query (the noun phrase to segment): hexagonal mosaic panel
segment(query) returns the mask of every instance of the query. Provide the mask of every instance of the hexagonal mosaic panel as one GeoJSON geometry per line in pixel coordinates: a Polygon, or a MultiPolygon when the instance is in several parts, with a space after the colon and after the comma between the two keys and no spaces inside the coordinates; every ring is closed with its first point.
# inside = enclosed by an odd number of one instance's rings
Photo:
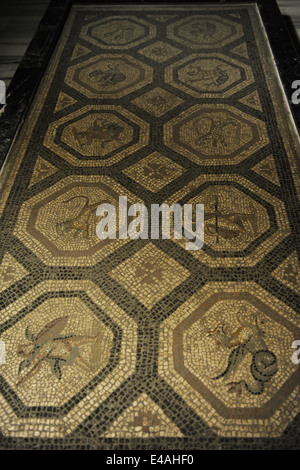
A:
{"type": "Polygon", "coordinates": [[[100,219],[96,214],[97,207],[101,204],[110,203],[116,208],[117,218],[119,213],[119,196],[124,196],[128,198],[128,204],[143,202],[109,177],[108,176],[71,176],[31,198],[22,206],[14,233],[21,241],[48,265],[87,266],[93,265],[128,242],[129,240],[112,239],[100,240],[96,234],[96,227],[100,219]]]}
{"type": "Polygon", "coordinates": [[[177,21],[167,27],[167,37],[174,40],[176,42],[187,46],[193,49],[216,48],[224,47],[226,45],[243,36],[243,29],[241,25],[230,20],[222,18],[216,15],[193,15],[193,16],[177,21]]]}
{"type": "MultiPolygon", "coordinates": [[[[189,183],[189,185],[176,193],[166,201],[170,205],[175,203],[196,204],[204,204],[204,249],[192,251],[192,255],[204,263],[214,267],[227,266],[253,266],[275,246],[284,240],[290,233],[290,227],[286,217],[285,205],[279,199],[272,197],[265,191],[239,175],[219,175],[218,179],[212,175],[203,175],[189,183]]],[[[181,240],[173,240],[178,244],[184,247],[187,240],[184,236],[181,240]]]]}
{"type": "Polygon", "coordinates": [[[44,145],[51,150],[70,163],[76,166],[108,166],[120,160],[139,149],[145,146],[149,141],[149,124],[145,122],[122,107],[118,105],[87,105],[79,110],[68,115],[60,119],[49,125],[44,141],[44,145]]]}
{"type": "Polygon", "coordinates": [[[105,98],[116,99],[126,95],[152,82],[152,68],[128,55],[108,54],[100,54],[83,63],[78,64],[69,68],[66,74],[65,81],[70,87],[74,88],[90,98],[105,98]]]}
{"type": "Polygon", "coordinates": [[[178,88],[195,97],[225,97],[230,96],[251,84],[254,80],[252,72],[249,66],[221,54],[212,53],[208,54],[193,54],[173,64],[166,68],[165,75],[166,82],[178,88]]]}
{"type": "Polygon", "coordinates": [[[82,28],[81,35],[86,40],[97,46],[108,49],[126,49],[131,48],[146,41],[155,36],[156,30],[155,26],[144,20],[129,16],[125,17],[123,16],[114,16],[110,17],[90,23],[82,28]]]}
{"type": "MultiPolygon", "coordinates": [[[[43,418],[49,430],[38,434],[42,437],[64,436],[69,433],[111,394],[134,371],[137,345],[136,324],[125,312],[109,300],[99,288],[89,281],[71,281],[68,287],[61,281],[48,281],[40,284],[1,312],[3,320],[13,318],[12,326],[1,337],[6,343],[8,366],[1,373],[14,393],[7,404],[18,409],[10,422],[10,435],[35,436],[36,432],[32,426],[32,418],[26,415],[26,409],[52,407],[52,417],[43,418]],[[81,401],[73,399],[81,391],[81,401]],[[29,313],[24,316],[22,312],[32,306],[29,313]],[[63,311],[65,316],[60,316],[63,311]]],[[[2,429],[6,433],[6,422],[4,418],[2,429]]]]}
{"type": "Polygon", "coordinates": [[[160,335],[159,373],[202,418],[210,423],[216,433],[227,436],[238,434],[245,437],[249,435],[257,437],[264,435],[267,430],[269,436],[277,436],[281,434],[296,411],[300,409],[299,402],[295,397],[299,376],[297,366],[290,360],[292,343],[299,333],[299,321],[296,314],[286,306],[276,301],[277,308],[274,308],[274,299],[265,291],[253,283],[212,283],[200,290],[161,324],[160,335]],[[278,390],[285,390],[282,395],[278,396],[278,390]]]}
{"type": "Polygon", "coordinates": [[[266,145],[269,141],[264,122],[250,115],[247,115],[239,110],[231,106],[219,103],[214,105],[208,104],[196,105],[183,112],[177,117],[168,122],[164,126],[164,144],[199,164],[234,164],[239,162],[259,149],[266,145]]]}

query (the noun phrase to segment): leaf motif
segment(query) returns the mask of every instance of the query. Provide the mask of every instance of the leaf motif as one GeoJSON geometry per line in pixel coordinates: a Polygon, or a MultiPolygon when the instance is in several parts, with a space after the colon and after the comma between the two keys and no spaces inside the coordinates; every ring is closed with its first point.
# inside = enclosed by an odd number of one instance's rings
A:
{"type": "Polygon", "coordinates": [[[19,366],[18,373],[19,374],[26,368],[30,365],[30,361],[28,359],[26,359],[22,361],[21,362],[19,366]]]}
{"type": "Polygon", "coordinates": [[[231,387],[227,390],[228,392],[229,393],[236,393],[237,396],[240,396],[242,392],[242,384],[238,382],[231,382],[226,385],[231,387]]]}
{"type": "Polygon", "coordinates": [[[26,339],[32,342],[33,340],[34,342],[34,337],[33,333],[29,330],[29,326],[28,325],[25,331],[25,335],[26,339]]]}
{"type": "Polygon", "coordinates": [[[51,367],[52,371],[55,375],[58,380],[60,381],[62,376],[61,368],[60,367],[59,360],[55,360],[57,361],[51,361],[51,367]]]}
{"type": "Polygon", "coordinates": [[[68,359],[65,361],[65,365],[73,365],[74,362],[79,355],[80,353],[78,345],[77,347],[74,347],[70,354],[68,359]]]}
{"type": "Polygon", "coordinates": [[[103,334],[99,334],[99,335],[95,341],[91,346],[90,359],[92,364],[95,369],[101,364],[102,353],[102,349],[104,344],[103,338],[103,334]]]}
{"type": "Polygon", "coordinates": [[[35,340],[35,344],[38,345],[42,345],[53,339],[58,336],[61,332],[66,326],[68,321],[68,316],[64,316],[57,319],[47,324],[40,332],[36,337],[35,340]]]}

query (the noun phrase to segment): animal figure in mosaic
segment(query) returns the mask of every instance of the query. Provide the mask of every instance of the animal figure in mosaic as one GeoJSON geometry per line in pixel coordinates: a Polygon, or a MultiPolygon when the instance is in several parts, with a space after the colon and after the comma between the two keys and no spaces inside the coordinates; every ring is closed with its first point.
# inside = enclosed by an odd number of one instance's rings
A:
{"type": "Polygon", "coordinates": [[[198,120],[195,130],[198,135],[194,143],[197,146],[205,145],[209,145],[215,148],[219,146],[224,148],[228,147],[229,142],[227,136],[228,131],[230,131],[230,142],[235,145],[239,145],[240,143],[241,126],[239,122],[232,118],[222,119],[215,119],[209,116],[207,116],[198,120]]]}
{"type": "Polygon", "coordinates": [[[120,71],[116,65],[109,64],[108,66],[108,70],[95,70],[89,73],[89,77],[92,81],[98,83],[96,84],[103,87],[108,86],[115,86],[120,83],[126,80],[126,75],[120,71]]]}
{"type": "Polygon", "coordinates": [[[61,366],[72,366],[75,362],[85,370],[92,370],[91,366],[82,356],[80,350],[80,345],[91,344],[98,340],[100,333],[93,335],[79,335],[73,334],[61,335],[62,331],[66,328],[69,316],[64,316],[56,319],[45,325],[39,333],[35,335],[27,327],[25,331],[25,337],[29,342],[19,345],[17,352],[23,359],[20,364],[18,373],[21,374],[25,369],[31,368],[17,383],[17,387],[25,383],[39,372],[44,364],[49,364],[52,372],[58,380],[61,380],[62,374],[61,366]]]}
{"type": "Polygon", "coordinates": [[[247,213],[232,211],[230,213],[226,213],[218,208],[218,199],[216,196],[214,211],[207,211],[204,215],[204,230],[207,235],[216,235],[216,242],[219,243],[219,237],[228,240],[236,239],[238,237],[243,234],[251,237],[255,237],[258,231],[255,210],[251,202],[249,204],[251,213],[247,213]]]}
{"type": "Polygon", "coordinates": [[[73,238],[77,238],[80,234],[88,239],[90,230],[89,229],[92,217],[94,216],[97,208],[100,204],[107,203],[107,200],[102,200],[94,203],[90,203],[90,197],[81,195],[83,196],[75,196],[63,202],[63,204],[67,204],[72,201],[80,198],[86,200],[83,206],[80,210],[77,216],[56,224],[56,232],[60,235],[74,231],[73,238]]]}
{"type": "Polygon", "coordinates": [[[194,36],[198,39],[199,36],[201,36],[205,39],[209,38],[213,38],[214,35],[216,31],[216,25],[212,23],[208,22],[202,23],[204,22],[196,22],[192,24],[190,30],[189,28],[189,33],[193,36],[194,36]]]}
{"type": "Polygon", "coordinates": [[[199,82],[203,82],[207,87],[214,86],[220,86],[226,83],[229,78],[228,73],[221,66],[217,66],[211,69],[204,69],[200,66],[192,66],[192,65],[187,68],[186,72],[188,76],[189,83],[199,82]]]}
{"type": "Polygon", "coordinates": [[[120,43],[129,42],[133,37],[135,28],[133,26],[119,25],[112,30],[103,34],[103,37],[104,41],[107,41],[111,43],[120,43]]]}
{"type": "Polygon", "coordinates": [[[237,315],[237,320],[240,326],[234,331],[230,331],[227,325],[223,324],[219,324],[216,328],[208,333],[208,336],[212,338],[218,345],[231,350],[228,359],[228,363],[226,369],[220,374],[212,379],[217,380],[226,378],[230,375],[235,373],[247,355],[251,353],[252,359],[250,370],[253,380],[244,380],[234,381],[227,383],[229,393],[236,393],[239,397],[244,389],[254,395],[258,395],[264,392],[265,386],[278,371],[277,359],[274,353],[270,351],[264,339],[265,333],[262,328],[263,322],[255,313],[250,322],[240,318],[240,311],[237,315]]]}
{"type": "Polygon", "coordinates": [[[92,125],[88,127],[85,131],[77,131],[76,127],[72,127],[73,136],[77,144],[81,147],[93,144],[92,143],[96,140],[100,141],[100,147],[104,148],[106,144],[110,142],[118,139],[124,130],[123,127],[113,122],[106,121],[102,121],[95,119],[92,125]]]}

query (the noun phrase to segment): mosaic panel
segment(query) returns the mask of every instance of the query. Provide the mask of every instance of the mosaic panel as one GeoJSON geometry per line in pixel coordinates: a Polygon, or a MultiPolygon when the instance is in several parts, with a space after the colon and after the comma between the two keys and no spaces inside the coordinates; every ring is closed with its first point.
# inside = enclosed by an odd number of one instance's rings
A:
{"type": "Polygon", "coordinates": [[[49,125],[44,142],[45,146],[55,152],[68,162],[76,166],[103,166],[110,165],[148,144],[149,140],[149,124],[142,121],[139,117],[132,114],[118,105],[114,106],[101,105],[97,106],[92,105],[88,105],[75,112],[64,117],[49,125]]]}
{"type": "Polygon", "coordinates": [[[134,180],[145,187],[152,192],[156,192],[163,188],[166,185],[181,175],[185,171],[182,167],[166,157],[154,151],[153,153],[126,169],[124,171],[125,174],[129,176],[134,180]]]}
{"type": "Polygon", "coordinates": [[[35,437],[61,437],[71,432],[82,421],[124,381],[134,372],[136,360],[137,330],[135,322],[121,309],[107,298],[99,288],[89,281],[72,281],[67,286],[61,281],[45,281],[3,310],[1,314],[2,320],[9,321],[11,326],[2,336],[7,346],[7,366],[2,372],[2,380],[6,382],[8,403],[14,411],[8,426],[5,418],[1,430],[5,435],[35,437]],[[44,412],[39,418],[39,410],[53,409],[52,413],[44,412]],[[24,317],[24,309],[31,312],[24,317]],[[38,427],[33,426],[34,421],[38,427]]]}
{"type": "Polygon", "coordinates": [[[265,125],[262,121],[244,113],[227,105],[219,104],[212,105],[206,104],[193,106],[165,124],[164,137],[164,144],[199,164],[236,164],[269,143],[265,125]]]}
{"type": "Polygon", "coordinates": [[[101,219],[96,214],[97,207],[101,204],[111,204],[117,208],[119,203],[119,196],[126,196],[131,204],[142,202],[135,197],[127,190],[106,176],[70,176],[24,203],[20,211],[14,234],[47,265],[57,265],[82,266],[95,264],[103,258],[128,242],[129,240],[112,239],[100,240],[96,234],[96,225],[101,219]]]}
{"type": "Polygon", "coordinates": [[[166,68],[166,82],[197,98],[213,97],[220,98],[229,96],[253,83],[253,76],[250,67],[242,63],[220,54],[193,54],[166,68]]]}
{"type": "Polygon", "coordinates": [[[133,295],[144,305],[148,308],[150,308],[161,299],[168,294],[188,277],[189,272],[167,255],[150,243],[128,260],[122,263],[108,274],[118,282],[133,295]]]}
{"type": "MultiPolygon", "coordinates": [[[[249,181],[244,179],[240,176],[228,175],[211,176],[205,175],[193,180],[182,190],[176,193],[167,201],[169,205],[180,202],[188,204],[204,204],[205,209],[204,216],[204,249],[193,251],[192,255],[202,262],[214,267],[225,266],[251,266],[255,264],[279,243],[289,236],[290,228],[287,220],[285,208],[281,201],[274,197],[270,198],[269,194],[249,181]]],[[[174,241],[179,245],[184,246],[187,241],[186,237],[174,241]]]]}
{"type": "Polygon", "coordinates": [[[292,396],[281,401],[277,390],[284,388],[291,395],[295,388],[299,390],[299,371],[290,359],[290,345],[299,333],[299,320],[296,314],[283,305],[273,310],[275,300],[258,286],[251,284],[216,283],[205,287],[199,291],[162,323],[160,330],[160,345],[159,372],[188,402],[204,419],[211,423],[216,432],[232,436],[237,432],[243,436],[279,435],[286,426],[284,412],[278,416],[277,412],[280,407],[299,412],[299,401],[292,396]]]}
{"type": "Polygon", "coordinates": [[[300,339],[299,322],[298,195],[300,191],[298,161],[300,146],[257,10],[249,4],[177,5],[77,6],[73,8],[25,120],[12,146],[1,176],[0,215],[0,340],[5,346],[5,361],[0,363],[0,447],[130,449],[168,448],[172,449],[235,448],[294,448],[299,444],[299,367],[292,359],[294,341],[300,339]],[[151,204],[204,204],[204,248],[191,251],[185,249],[187,239],[175,239],[171,226],[171,239],[118,239],[101,240],[96,236],[97,208],[101,203],[112,204],[119,219],[119,196],[127,197],[128,206],[135,203],[145,204],[149,214],[151,204]]]}
{"type": "Polygon", "coordinates": [[[221,18],[219,16],[211,15],[192,15],[192,17],[177,21],[171,24],[167,29],[167,37],[179,43],[194,49],[219,48],[224,46],[243,36],[243,29],[241,25],[230,20],[221,18]]]}
{"type": "Polygon", "coordinates": [[[148,66],[134,59],[130,55],[104,54],[100,54],[82,64],[75,65],[69,68],[66,74],[65,82],[70,86],[81,92],[91,98],[105,98],[116,99],[126,95],[152,82],[152,69],[148,66]]]}
{"type": "Polygon", "coordinates": [[[155,26],[144,20],[132,17],[114,15],[114,16],[103,19],[99,21],[94,21],[90,23],[82,28],[81,37],[95,45],[107,49],[128,49],[144,42],[155,36],[156,30],[155,26]]]}

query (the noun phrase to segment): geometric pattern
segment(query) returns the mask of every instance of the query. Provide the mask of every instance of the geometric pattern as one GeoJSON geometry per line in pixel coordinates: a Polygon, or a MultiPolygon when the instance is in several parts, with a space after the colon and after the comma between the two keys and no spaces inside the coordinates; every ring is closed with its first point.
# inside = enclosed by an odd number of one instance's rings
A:
{"type": "Polygon", "coordinates": [[[5,253],[3,260],[0,266],[0,292],[4,291],[12,285],[18,281],[19,281],[28,274],[28,271],[19,263],[15,260],[13,256],[8,253],[5,253]]]}
{"type": "Polygon", "coordinates": [[[73,53],[71,59],[72,60],[73,60],[88,54],[92,52],[90,51],[92,50],[88,49],[82,45],[76,44],[74,48],[73,53]]]}
{"type": "MultiPolygon", "coordinates": [[[[292,448],[297,439],[300,406],[299,367],[292,362],[293,342],[300,339],[299,308],[300,303],[297,212],[300,183],[295,169],[300,146],[256,7],[250,4],[192,5],[99,5],[73,7],[22,126],[14,140],[2,175],[0,205],[0,340],[5,343],[6,363],[0,365],[0,447],[33,448],[158,449],[255,448],[292,448]],[[150,215],[151,204],[204,204],[204,244],[200,250],[186,250],[187,238],[176,239],[171,226],[171,238],[145,239],[145,229],[136,240],[119,238],[119,224],[115,239],[100,240],[96,234],[98,205],[105,203],[115,206],[117,223],[120,216],[119,197],[126,197],[128,205],[144,203],[150,215]]],[[[141,229],[133,216],[127,218],[137,232],[141,229]]]]}
{"type": "Polygon", "coordinates": [[[278,266],[272,273],[273,276],[291,289],[295,291],[300,295],[300,277],[298,257],[296,252],[294,252],[285,259],[283,263],[278,266]]]}
{"type": "Polygon", "coordinates": [[[189,272],[167,255],[150,243],[144,248],[138,252],[132,257],[119,265],[119,266],[108,274],[118,282],[133,295],[144,305],[149,309],[161,299],[167,295],[185,279],[189,276],[189,272]]]}
{"type": "Polygon", "coordinates": [[[169,44],[164,42],[159,41],[144,48],[139,50],[139,54],[141,54],[146,57],[156,62],[161,63],[167,61],[167,60],[172,58],[181,52],[181,50],[177,48],[175,48],[169,44]]]}
{"type": "Polygon", "coordinates": [[[268,180],[277,185],[280,186],[280,184],[275,164],[274,157],[271,155],[261,161],[252,168],[253,172],[254,171],[268,180]]]}
{"type": "Polygon", "coordinates": [[[247,59],[249,59],[248,51],[246,43],[242,43],[234,48],[232,50],[233,53],[243,57],[247,59]]]}
{"type": "Polygon", "coordinates": [[[175,95],[168,92],[160,88],[155,88],[136,99],[131,102],[133,103],[154,116],[160,117],[170,111],[177,106],[183,102],[183,100],[175,95]]]}
{"type": "Polygon", "coordinates": [[[153,153],[126,169],[123,172],[138,183],[142,185],[152,192],[156,192],[163,188],[167,184],[174,180],[182,174],[184,170],[181,166],[173,162],[173,161],[157,152],[153,152],[153,153]]]}
{"type": "Polygon", "coordinates": [[[56,168],[50,163],[41,157],[39,156],[36,162],[35,166],[29,186],[30,187],[41,181],[45,178],[51,175],[57,171],[57,168],[56,168]]]}
{"type": "Polygon", "coordinates": [[[162,23],[167,21],[175,17],[173,16],[175,15],[170,15],[154,14],[156,15],[150,14],[146,16],[158,22],[162,22],[162,23]]]}
{"type": "Polygon", "coordinates": [[[126,438],[130,437],[135,438],[152,438],[157,436],[176,437],[184,437],[180,431],[167,417],[163,412],[146,394],[142,394],[114,423],[103,435],[103,437],[111,437],[126,438]],[[124,432],[124,429],[128,429],[130,432],[124,432]]]}
{"type": "Polygon", "coordinates": [[[261,105],[258,93],[259,92],[255,91],[244,97],[239,100],[240,102],[257,110],[262,111],[261,105]]]}
{"type": "Polygon", "coordinates": [[[61,111],[63,109],[67,107],[72,105],[72,104],[76,103],[76,99],[75,101],[73,98],[62,92],[59,95],[55,109],[55,112],[61,111]]]}

